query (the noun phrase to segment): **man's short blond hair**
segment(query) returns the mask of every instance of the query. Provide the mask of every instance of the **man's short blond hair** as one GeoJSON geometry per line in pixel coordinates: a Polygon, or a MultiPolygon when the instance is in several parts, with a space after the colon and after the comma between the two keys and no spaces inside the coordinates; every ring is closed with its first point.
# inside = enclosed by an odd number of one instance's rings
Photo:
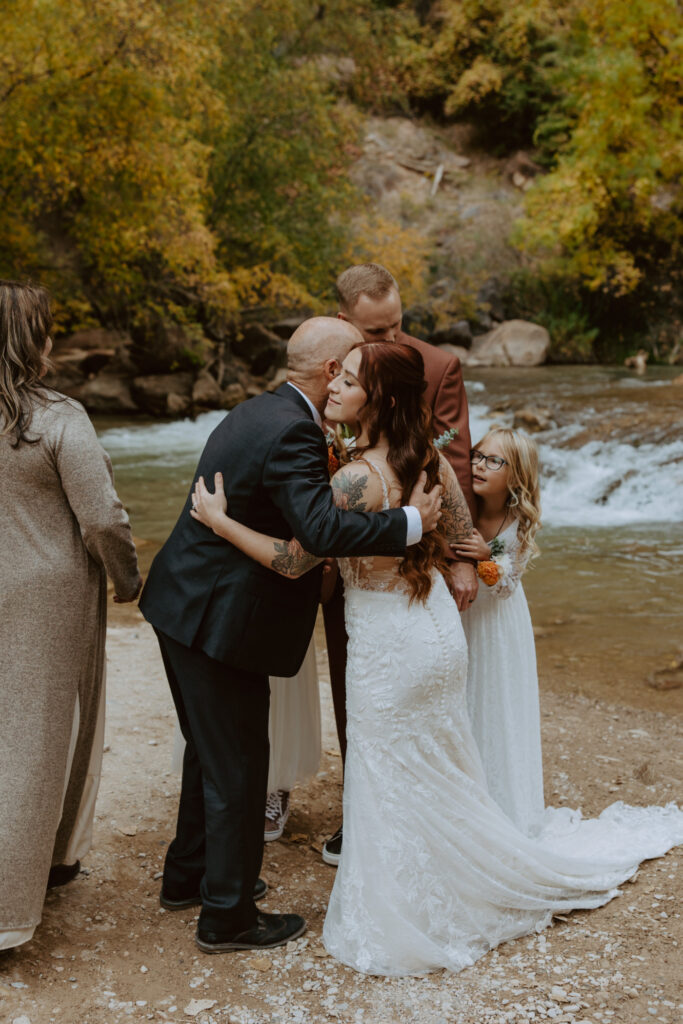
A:
{"type": "Polygon", "coordinates": [[[382,299],[393,289],[399,291],[397,283],[392,274],[383,266],[373,263],[352,266],[339,275],[336,282],[336,288],[339,306],[340,310],[347,314],[352,311],[363,294],[374,300],[382,299]]]}

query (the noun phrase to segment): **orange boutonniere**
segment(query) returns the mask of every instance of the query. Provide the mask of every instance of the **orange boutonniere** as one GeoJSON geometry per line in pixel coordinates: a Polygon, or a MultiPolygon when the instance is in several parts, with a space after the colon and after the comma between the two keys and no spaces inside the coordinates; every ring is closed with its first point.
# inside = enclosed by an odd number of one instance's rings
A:
{"type": "Polygon", "coordinates": [[[329,443],[328,446],[328,469],[330,478],[340,469],[340,461],[337,455],[333,444],[329,443]]]}
{"type": "Polygon", "coordinates": [[[492,560],[478,562],[477,570],[478,575],[487,586],[493,586],[498,583],[499,579],[502,574],[500,571],[501,568],[498,563],[492,560]]]}

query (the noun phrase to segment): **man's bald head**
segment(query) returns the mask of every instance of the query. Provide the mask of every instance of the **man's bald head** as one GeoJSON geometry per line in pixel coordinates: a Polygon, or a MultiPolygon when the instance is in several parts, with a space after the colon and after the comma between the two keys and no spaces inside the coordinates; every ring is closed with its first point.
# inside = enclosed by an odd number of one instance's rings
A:
{"type": "Polygon", "coordinates": [[[330,317],[314,317],[303,322],[292,335],[287,346],[287,364],[290,378],[297,381],[307,378],[315,378],[324,373],[329,360],[335,360],[340,364],[352,348],[363,341],[362,335],[351,323],[330,317]]]}

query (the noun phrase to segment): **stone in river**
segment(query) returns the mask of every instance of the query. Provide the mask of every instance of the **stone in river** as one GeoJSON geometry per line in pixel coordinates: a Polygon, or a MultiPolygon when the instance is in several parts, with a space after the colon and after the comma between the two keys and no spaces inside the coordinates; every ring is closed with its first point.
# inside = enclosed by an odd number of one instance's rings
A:
{"type": "Polygon", "coordinates": [[[512,320],[504,322],[487,334],[477,337],[473,341],[469,361],[470,365],[493,366],[536,366],[545,363],[550,347],[550,337],[548,331],[540,325],[522,320],[512,320]]]}
{"type": "Polygon", "coordinates": [[[513,424],[514,429],[522,429],[532,433],[543,431],[551,428],[554,424],[551,418],[550,410],[537,408],[523,408],[515,412],[513,424]]]}

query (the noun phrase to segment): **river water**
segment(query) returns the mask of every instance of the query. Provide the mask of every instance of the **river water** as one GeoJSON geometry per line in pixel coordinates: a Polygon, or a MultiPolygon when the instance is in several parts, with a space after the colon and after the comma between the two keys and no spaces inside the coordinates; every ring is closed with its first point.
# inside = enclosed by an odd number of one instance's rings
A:
{"type": "MultiPolygon", "coordinates": [[[[473,443],[493,424],[509,425],[515,408],[530,407],[547,409],[554,426],[537,435],[542,465],[543,529],[537,538],[543,554],[523,579],[537,633],[539,668],[543,686],[683,713],[683,689],[655,690],[645,684],[652,671],[666,667],[683,650],[683,472],[683,388],[671,384],[676,371],[654,369],[640,379],[617,367],[545,367],[532,370],[471,370],[466,375],[473,443]]],[[[166,538],[185,500],[199,453],[209,433],[225,414],[211,411],[193,421],[95,420],[101,441],[112,457],[118,491],[129,511],[135,535],[157,545],[166,538]]]]}

